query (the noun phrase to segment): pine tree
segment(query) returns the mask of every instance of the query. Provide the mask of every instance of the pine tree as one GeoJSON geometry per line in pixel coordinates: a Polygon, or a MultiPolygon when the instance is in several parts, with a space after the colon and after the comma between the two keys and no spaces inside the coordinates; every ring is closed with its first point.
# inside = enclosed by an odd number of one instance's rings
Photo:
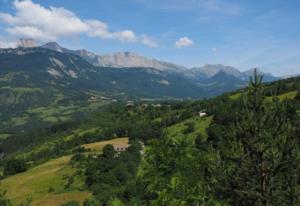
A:
{"type": "Polygon", "coordinates": [[[226,136],[222,138],[217,148],[220,152],[221,163],[219,168],[222,174],[219,178],[219,182],[217,190],[220,194],[221,198],[227,199],[230,205],[239,206],[247,206],[251,205],[256,206],[269,206],[299,205],[299,169],[300,165],[299,158],[299,137],[294,133],[294,129],[288,115],[286,101],[280,101],[276,97],[266,98],[262,81],[262,77],[255,70],[253,78],[251,78],[249,87],[244,99],[242,110],[237,114],[236,121],[231,124],[230,131],[226,136]]]}

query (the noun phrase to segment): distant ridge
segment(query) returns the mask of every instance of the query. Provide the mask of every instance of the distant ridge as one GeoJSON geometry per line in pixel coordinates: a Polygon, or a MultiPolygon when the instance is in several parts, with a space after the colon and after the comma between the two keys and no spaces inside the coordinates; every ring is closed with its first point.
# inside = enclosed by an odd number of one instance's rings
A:
{"type": "MultiPolygon", "coordinates": [[[[197,80],[195,81],[201,80],[212,77],[221,71],[225,74],[231,75],[235,77],[244,81],[249,81],[249,76],[253,73],[253,69],[243,72],[240,71],[236,68],[231,66],[227,66],[220,64],[207,64],[201,67],[194,67],[190,69],[183,66],[167,62],[162,61],[155,59],[148,58],[132,52],[119,52],[111,54],[103,55],[99,55],[84,49],[78,50],[72,50],[61,47],[58,43],[54,42],[48,42],[40,47],[63,53],[69,53],[79,55],[87,61],[95,66],[107,67],[122,68],[132,68],[136,67],[143,68],[153,68],[160,71],[172,72],[181,74],[187,78],[197,80]]],[[[264,73],[260,71],[260,73],[264,75],[266,81],[273,81],[279,79],[279,78],[272,75],[273,74],[264,73]]]]}
{"type": "Polygon", "coordinates": [[[83,49],[81,50],[70,50],[62,47],[55,42],[50,42],[40,47],[64,53],[70,53],[78,55],[82,57],[90,63],[95,66],[110,67],[120,68],[137,67],[154,68],[160,71],[166,71],[170,70],[180,72],[182,72],[188,69],[183,66],[161,61],[154,59],[150,59],[142,56],[135,53],[126,51],[127,52],[118,52],[113,54],[105,55],[98,55],[83,49]]]}

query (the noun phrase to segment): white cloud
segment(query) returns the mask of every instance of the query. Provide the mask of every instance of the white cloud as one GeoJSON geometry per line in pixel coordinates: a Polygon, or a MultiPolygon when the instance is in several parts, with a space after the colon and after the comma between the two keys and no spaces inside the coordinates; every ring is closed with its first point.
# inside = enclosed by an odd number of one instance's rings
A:
{"type": "Polygon", "coordinates": [[[150,37],[146,35],[142,35],[141,38],[141,40],[142,44],[146,45],[152,48],[157,48],[158,46],[157,42],[150,37]]]}
{"type": "Polygon", "coordinates": [[[114,38],[115,38],[121,41],[127,41],[131,42],[136,40],[136,37],[133,31],[129,30],[125,30],[125,31],[118,32],[113,34],[114,38]]]}
{"type": "Polygon", "coordinates": [[[180,38],[180,39],[175,42],[175,46],[176,48],[180,48],[185,47],[192,46],[194,43],[192,40],[185,36],[185,37],[180,38]]]}
{"type": "Polygon", "coordinates": [[[7,31],[11,34],[19,37],[26,38],[30,38],[39,40],[44,41],[54,41],[56,40],[56,36],[52,36],[52,35],[45,32],[36,27],[28,26],[15,26],[17,27],[8,28],[7,31]]]}
{"type": "Polygon", "coordinates": [[[118,32],[109,32],[108,27],[108,25],[98,20],[87,20],[86,23],[88,26],[88,28],[87,35],[93,37],[98,37],[102,39],[116,39],[122,41],[128,42],[132,42],[136,40],[136,36],[134,32],[130,30],[126,30],[118,32]]]}
{"type": "Polygon", "coordinates": [[[110,31],[109,26],[100,20],[93,19],[89,20],[81,19],[72,12],[63,8],[52,7],[46,8],[29,0],[14,0],[13,5],[16,11],[14,15],[0,12],[0,21],[8,25],[6,31],[15,36],[21,38],[32,38],[41,41],[53,41],[63,37],[72,36],[82,34],[84,34],[90,37],[95,37],[103,39],[113,39],[125,42],[139,42],[148,46],[150,46],[150,44],[145,43],[143,35],[140,37],[135,34],[132,30],[110,31]]]}

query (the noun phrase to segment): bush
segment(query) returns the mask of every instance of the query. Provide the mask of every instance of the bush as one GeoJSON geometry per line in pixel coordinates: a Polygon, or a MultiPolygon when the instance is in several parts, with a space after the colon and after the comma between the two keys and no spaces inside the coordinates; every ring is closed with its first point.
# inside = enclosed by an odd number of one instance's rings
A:
{"type": "Polygon", "coordinates": [[[3,171],[4,176],[12,175],[23,172],[27,170],[27,167],[25,161],[17,159],[10,159],[12,160],[8,160],[5,164],[4,169],[4,173],[3,171]]]}
{"type": "Polygon", "coordinates": [[[116,154],[116,150],[115,152],[113,145],[109,144],[107,146],[106,144],[103,148],[103,157],[108,158],[114,158],[115,154],[116,154]]]}

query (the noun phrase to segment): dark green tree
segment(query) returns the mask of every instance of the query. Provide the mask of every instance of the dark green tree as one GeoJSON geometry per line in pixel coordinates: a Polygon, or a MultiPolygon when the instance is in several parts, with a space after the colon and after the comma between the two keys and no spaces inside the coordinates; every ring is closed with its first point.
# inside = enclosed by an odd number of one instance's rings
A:
{"type": "Polygon", "coordinates": [[[7,161],[4,166],[4,170],[3,172],[4,176],[13,175],[18,173],[23,172],[27,170],[26,162],[22,160],[18,159],[11,159],[7,161]]]}
{"type": "Polygon", "coordinates": [[[251,79],[249,87],[244,99],[243,105],[241,111],[236,114],[236,119],[233,123],[229,125],[229,129],[220,140],[217,149],[220,153],[220,173],[218,185],[216,192],[222,198],[226,199],[230,205],[237,206],[247,206],[251,205],[256,206],[287,206],[300,205],[299,168],[300,170],[299,153],[299,135],[294,132],[294,128],[287,111],[287,106],[285,101],[279,101],[277,98],[267,99],[264,92],[264,85],[262,82],[262,78],[255,69],[254,75],[251,79]]]}
{"type": "Polygon", "coordinates": [[[103,148],[103,157],[106,158],[114,158],[116,153],[115,149],[114,149],[113,145],[109,144],[107,146],[106,144],[103,148]]]}

